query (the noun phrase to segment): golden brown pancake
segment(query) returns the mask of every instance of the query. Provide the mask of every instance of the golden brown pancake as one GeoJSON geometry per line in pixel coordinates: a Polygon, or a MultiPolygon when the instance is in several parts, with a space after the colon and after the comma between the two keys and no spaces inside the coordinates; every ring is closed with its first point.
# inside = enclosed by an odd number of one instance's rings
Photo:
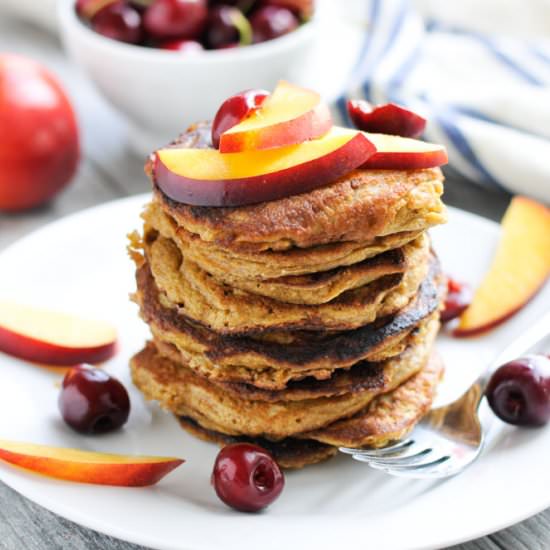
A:
{"type": "Polygon", "coordinates": [[[174,241],[183,255],[220,280],[227,274],[230,265],[232,278],[246,280],[262,280],[321,272],[358,263],[387,251],[401,247],[421,235],[422,231],[405,231],[365,241],[356,242],[352,241],[331,243],[308,248],[295,248],[281,252],[267,251],[262,253],[230,250],[213,242],[203,241],[196,235],[188,232],[177,224],[163,209],[162,205],[154,200],[146,208],[142,215],[145,223],[144,232],[148,234],[157,231],[163,236],[174,241]]]}
{"type": "MultiPolygon", "coordinates": [[[[283,302],[312,305],[325,303],[330,301],[346,291],[360,287],[386,275],[403,274],[407,267],[406,254],[407,248],[413,247],[412,241],[403,247],[392,249],[352,265],[338,267],[327,271],[301,274],[263,280],[242,278],[227,269],[208,274],[220,283],[255,294],[265,296],[283,302]]],[[[137,258],[141,254],[144,247],[158,238],[158,231],[150,226],[144,240],[136,233],[131,235],[131,247],[137,258]]],[[[186,263],[191,263],[201,269],[193,260],[186,259],[186,263]]],[[[167,239],[174,242],[172,238],[162,236],[167,239]]]]}
{"type": "Polygon", "coordinates": [[[330,445],[351,447],[355,448],[364,446],[375,447],[382,447],[393,441],[403,439],[429,410],[435,396],[437,386],[443,374],[443,363],[437,354],[433,353],[427,365],[419,373],[390,393],[379,396],[374,402],[363,411],[350,418],[340,420],[324,428],[299,436],[308,439],[313,439],[330,445]]]}
{"type": "MultiPolygon", "coordinates": [[[[165,196],[154,180],[154,163],[148,162],[145,170],[153,181],[153,199],[143,213],[143,238],[134,232],[129,251],[136,264],[137,291],[133,297],[154,338],[131,361],[132,380],[144,396],[176,415],[184,428],[201,438],[223,444],[245,440],[265,446],[283,467],[296,468],[330,458],[339,446],[383,446],[409,432],[430,407],[443,366],[432,349],[439,326],[439,310],[446,286],[437,261],[430,249],[426,229],[445,221],[446,212],[441,200],[443,175],[438,168],[422,170],[358,170],[313,191],[255,205],[228,208],[198,207],[178,203],[165,196]]],[[[173,147],[210,147],[210,124],[197,124],[173,143],[173,147]]]]}
{"type": "MultiPolygon", "coordinates": [[[[317,430],[340,419],[349,417],[364,409],[376,396],[393,390],[422,369],[427,363],[438,328],[438,322],[434,320],[423,334],[417,334],[403,353],[380,364],[381,371],[375,374],[380,379],[373,384],[342,395],[287,401],[260,401],[232,395],[222,386],[196,374],[183,364],[173,362],[159,354],[152,342],[131,360],[132,381],[148,399],[158,401],[163,408],[179,416],[187,416],[196,419],[199,414],[202,427],[232,435],[260,436],[275,440],[295,435],[306,431],[317,430]]],[[[286,397],[283,391],[281,397],[286,397]]]]}
{"type": "Polygon", "coordinates": [[[313,439],[307,439],[308,434],[302,435],[303,439],[287,438],[277,441],[267,439],[242,436],[232,436],[202,427],[199,421],[186,417],[179,417],[180,423],[185,430],[206,441],[214,442],[222,446],[239,442],[249,442],[265,448],[272,454],[282,468],[295,469],[326,460],[337,453],[337,446],[345,446],[354,448],[365,447],[382,447],[407,435],[430,408],[437,384],[442,374],[442,363],[435,354],[430,360],[426,368],[392,392],[385,394],[374,399],[368,408],[348,420],[335,423],[311,435],[322,439],[326,438],[331,444],[322,443],[313,439]]]}
{"type": "Polygon", "coordinates": [[[424,235],[406,247],[406,261],[408,268],[405,273],[384,276],[364,286],[344,293],[326,304],[312,305],[289,304],[222,285],[192,262],[186,260],[172,241],[157,235],[151,239],[145,239],[145,252],[147,261],[158,289],[161,304],[221,334],[246,334],[262,332],[266,330],[350,330],[375,321],[377,317],[389,316],[401,309],[412,299],[428,272],[430,257],[429,240],[424,235]]]}
{"type": "Polygon", "coordinates": [[[403,274],[406,268],[405,256],[403,252],[403,248],[393,249],[353,265],[336,268],[329,271],[275,278],[264,280],[249,280],[235,277],[231,271],[227,271],[217,277],[220,282],[238,289],[288,303],[312,305],[327,303],[347,291],[355,289],[370,283],[382,277],[390,275],[403,274]]]}
{"type": "Polygon", "coordinates": [[[321,380],[330,377],[334,369],[348,367],[362,360],[381,360],[402,351],[401,343],[408,334],[424,319],[438,310],[444,288],[437,262],[432,264],[432,271],[422,284],[417,295],[411,303],[392,318],[351,331],[332,334],[297,332],[292,334],[285,346],[276,341],[246,337],[223,336],[191,322],[173,310],[163,307],[158,300],[158,293],[148,267],[144,265],[137,270],[138,285],[141,290],[135,294],[134,299],[140,307],[142,317],[149,325],[156,340],[174,346],[181,355],[181,361],[201,375],[215,380],[226,381],[247,382],[266,389],[280,389],[285,387],[288,381],[311,376],[321,380]]]}
{"type": "MultiPolygon", "coordinates": [[[[437,168],[420,170],[356,170],[332,183],[309,192],[250,206],[219,208],[191,206],[172,201],[156,187],[156,197],[178,226],[208,242],[216,243],[225,249],[258,252],[269,250],[283,251],[295,248],[308,248],[329,243],[347,241],[367,241],[379,237],[405,231],[422,231],[445,221],[445,208],[440,199],[443,190],[441,170],[437,168]]],[[[209,146],[206,123],[192,127],[176,141],[178,147],[209,146]]],[[[155,181],[151,162],[146,167],[147,174],[155,181]]]]}

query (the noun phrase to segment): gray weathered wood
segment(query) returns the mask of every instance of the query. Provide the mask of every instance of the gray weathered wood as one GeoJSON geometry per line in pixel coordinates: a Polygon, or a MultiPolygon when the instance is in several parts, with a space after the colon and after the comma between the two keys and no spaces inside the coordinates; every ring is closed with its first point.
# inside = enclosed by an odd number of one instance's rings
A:
{"type": "MultiPolygon", "coordinates": [[[[12,215],[0,214],[0,250],[29,232],[66,214],[113,199],[146,191],[149,185],[143,175],[143,159],[137,158],[126,150],[125,129],[120,119],[97,95],[65,58],[57,41],[49,35],[25,24],[9,20],[0,13],[0,50],[24,53],[42,61],[57,73],[70,92],[78,112],[84,137],[84,156],[78,176],[69,188],[48,206],[24,214],[12,215]]],[[[139,550],[139,547],[96,533],[57,516],[24,498],[0,483],[0,550],[91,550],[96,549],[139,550]]],[[[451,550],[541,550],[550,548],[550,509],[502,532],[454,547],[451,550]]],[[[502,214],[510,198],[503,192],[490,192],[458,179],[450,178],[447,183],[445,197],[446,203],[498,220],[502,214]]]]}

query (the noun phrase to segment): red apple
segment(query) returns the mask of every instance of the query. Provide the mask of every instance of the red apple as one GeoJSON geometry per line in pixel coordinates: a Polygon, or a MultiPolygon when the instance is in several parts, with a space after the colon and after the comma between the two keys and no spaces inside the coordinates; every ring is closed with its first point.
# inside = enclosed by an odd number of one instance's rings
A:
{"type": "Polygon", "coordinates": [[[98,321],[83,319],[60,313],[43,310],[8,302],[0,302],[0,351],[25,360],[52,365],[66,366],[82,363],[99,363],[112,357],[116,351],[116,331],[111,325],[98,321]]]}
{"type": "Polygon", "coordinates": [[[0,459],[14,465],[46,476],[69,481],[94,484],[130,487],[140,487],[152,485],[156,483],[185,461],[171,457],[139,456],[132,456],[92,452],[73,449],[0,440],[0,459]]]}
{"type": "Polygon", "coordinates": [[[379,134],[363,133],[373,143],[376,148],[376,153],[369,158],[362,168],[371,169],[395,169],[399,170],[412,169],[422,169],[440,166],[448,163],[448,158],[446,150],[444,146],[413,139],[383,134],[379,134]]]}
{"type": "Polygon", "coordinates": [[[219,148],[222,153],[229,153],[274,148],[299,144],[309,140],[319,138],[327,133],[332,126],[332,118],[328,107],[315,92],[295,86],[282,80],[277,86],[272,95],[267,98],[260,107],[254,111],[241,122],[221,134],[219,148]]]}
{"type": "Polygon", "coordinates": [[[392,103],[377,106],[373,106],[365,100],[349,100],[347,104],[348,113],[357,129],[368,132],[395,135],[406,137],[418,137],[423,133],[427,120],[410,110],[392,103]]]}
{"type": "Polygon", "coordinates": [[[364,163],[376,149],[363,133],[336,127],[322,138],[306,142],[299,145],[274,149],[225,154],[213,149],[168,148],[157,151],[154,158],[154,181],[166,195],[176,201],[194,205],[213,206],[236,206],[272,200],[308,191],[332,182],[364,163]]]}
{"type": "Polygon", "coordinates": [[[32,60],[12,54],[0,54],[0,210],[16,211],[34,207],[48,201],[68,183],[75,173],[79,158],[79,143],[76,119],[70,103],[59,83],[50,73],[32,60]]]}

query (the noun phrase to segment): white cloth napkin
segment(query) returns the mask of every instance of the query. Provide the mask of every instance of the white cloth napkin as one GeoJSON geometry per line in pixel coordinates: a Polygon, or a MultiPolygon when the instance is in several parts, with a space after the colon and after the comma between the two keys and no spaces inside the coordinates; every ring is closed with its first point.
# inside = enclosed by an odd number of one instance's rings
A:
{"type": "Polygon", "coordinates": [[[429,119],[424,139],[445,144],[449,152],[450,167],[465,177],[482,185],[506,188],[509,192],[529,195],[550,204],[550,2],[545,0],[468,0],[457,2],[419,0],[414,4],[407,0],[360,0],[369,27],[357,51],[355,66],[345,87],[347,91],[337,102],[340,117],[346,120],[346,98],[364,98],[374,103],[396,102],[407,106],[429,119]],[[514,17],[518,22],[518,28],[514,29],[514,17]]]}

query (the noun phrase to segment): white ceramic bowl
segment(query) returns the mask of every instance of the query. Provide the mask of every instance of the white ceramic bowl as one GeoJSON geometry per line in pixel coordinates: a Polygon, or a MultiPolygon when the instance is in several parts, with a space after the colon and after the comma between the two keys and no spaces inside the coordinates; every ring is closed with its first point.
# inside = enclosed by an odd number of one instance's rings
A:
{"type": "Polygon", "coordinates": [[[315,31],[315,21],[308,22],[292,33],[265,43],[232,50],[207,51],[199,55],[185,57],[180,53],[124,44],[104,37],[94,32],[79,20],[74,9],[75,0],[58,0],[58,16],[63,40],[70,54],[89,76],[109,102],[126,115],[130,126],[129,138],[133,149],[140,154],[146,154],[171,140],[193,122],[212,118],[221,102],[234,93],[249,88],[273,89],[279,79],[295,80],[313,42],[315,31]]]}

